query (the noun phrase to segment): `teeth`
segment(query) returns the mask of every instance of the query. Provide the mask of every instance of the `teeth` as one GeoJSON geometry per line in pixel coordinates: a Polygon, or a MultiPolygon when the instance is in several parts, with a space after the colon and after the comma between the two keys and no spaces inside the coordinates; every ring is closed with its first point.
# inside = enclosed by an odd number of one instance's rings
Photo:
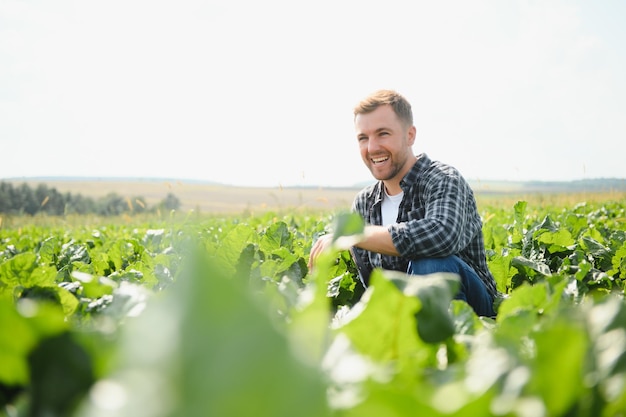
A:
{"type": "Polygon", "coordinates": [[[388,158],[388,156],[385,157],[371,158],[372,162],[375,163],[380,163],[386,161],[388,158]]]}

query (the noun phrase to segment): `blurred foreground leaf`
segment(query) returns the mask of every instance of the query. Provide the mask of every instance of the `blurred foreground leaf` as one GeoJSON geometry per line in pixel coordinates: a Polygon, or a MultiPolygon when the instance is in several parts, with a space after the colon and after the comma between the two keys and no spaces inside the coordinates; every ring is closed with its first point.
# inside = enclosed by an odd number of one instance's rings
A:
{"type": "Polygon", "coordinates": [[[319,371],[309,367],[300,361],[292,351],[285,335],[274,326],[267,315],[263,300],[252,296],[244,280],[226,276],[204,257],[196,256],[190,267],[163,299],[152,299],[144,313],[125,327],[120,363],[115,373],[95,386],[80,416],[184,416],[188,417],[213,416],[228,417],[253,416],[282,417],[303,416],[320,417],[328,414],[324,383],[319,371]]]}

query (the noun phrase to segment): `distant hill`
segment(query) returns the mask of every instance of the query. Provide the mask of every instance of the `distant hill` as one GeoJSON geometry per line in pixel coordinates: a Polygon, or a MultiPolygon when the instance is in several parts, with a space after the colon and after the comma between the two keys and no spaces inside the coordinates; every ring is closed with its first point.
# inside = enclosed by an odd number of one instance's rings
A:
{"type": "MultiPolygon", "coordinates": [[[[599,178],[597,179],[590,179],[567,181],[509,181],[483,180],[469,179],[468,181],[476,193],[566,193],[570,192],[574,193],[581,192],[626,192],[626,179],[612,178],[599,178]]],[[[372,183],[371,181],[355,184],[354,188],[361,188],[372,183]]]]}
{"type": "Polygon", "coordinates": [[[105,183],[143,183],[169,183],[174,184],[178,183],[212,185],[225,185],[217,182],[205,180],[159,177],[76,177],[54,176],[43,176],[39,177],[16,177],[0,179],[0,181],[15,183],[46,183],[44,184],[61,182],[66,183],[76,182],[105,183]]]}
{"type": "Polygon", "coordinates": [[[530,193],[558,193],[599,192],[622,192],[626,191],[626,179],[610,178],[600,178],[596,179],[588,179],[569,181],[534,181],[524,182],[502,181],[485,181],[471,180],[469,181],[475,192],[492,193],[509,193],[513,192],[530,193]]]}

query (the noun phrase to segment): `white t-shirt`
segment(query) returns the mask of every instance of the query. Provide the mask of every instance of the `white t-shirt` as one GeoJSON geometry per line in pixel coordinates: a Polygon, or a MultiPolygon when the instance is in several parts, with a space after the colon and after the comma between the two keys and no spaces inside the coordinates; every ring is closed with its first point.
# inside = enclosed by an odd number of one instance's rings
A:
{"type": "Polygon", "coordinates": [[[402,191],[398,194],[391,196],[387,194],[386,189],[384,192],[384,197],[381,205],[382,223],[383,226],[387,226],[397,221],[399,206],[402,200],[404,194],[402,191]]]}

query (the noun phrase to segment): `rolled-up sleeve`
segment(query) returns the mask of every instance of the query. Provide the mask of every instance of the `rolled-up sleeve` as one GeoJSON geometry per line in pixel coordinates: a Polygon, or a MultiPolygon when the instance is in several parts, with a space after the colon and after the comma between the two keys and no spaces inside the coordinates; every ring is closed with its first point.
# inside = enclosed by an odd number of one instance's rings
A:
{"type": "Polygon", "coordinates": [[[429,195],[424,198],[426,202],[425,206],[415,208],[407,212],[407,218],[388,227],[393,243],[402,257],[410,259],[416,259],[424,257],[442,257],[458,253],[470,242],[476,232],[468,212],[467,201],[469,190],[462,179],[457,176],[449,176],[439,177],[437,182],[428,188],[429,195]]]}

